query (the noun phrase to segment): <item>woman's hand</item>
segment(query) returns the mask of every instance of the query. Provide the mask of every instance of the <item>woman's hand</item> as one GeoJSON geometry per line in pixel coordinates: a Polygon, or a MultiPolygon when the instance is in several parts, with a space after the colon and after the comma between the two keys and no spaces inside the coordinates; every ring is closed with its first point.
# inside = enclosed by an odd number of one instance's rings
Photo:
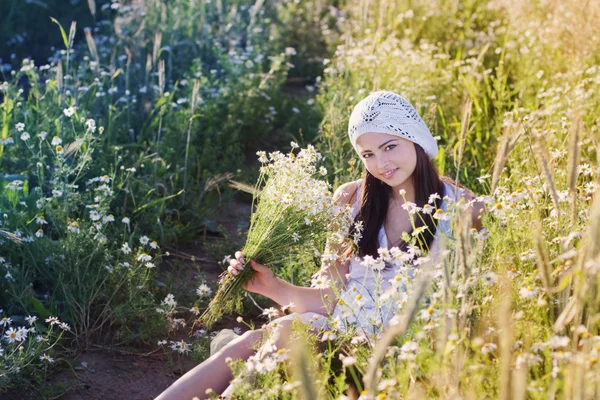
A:
{"type": "MultiPolygon", "coordinates": [[[[255,293],[270,297],[277,286],[279,281],[271,269],[250,259],[250,266],[255,271],[251,280],[242,286],[246,290],[255,293]]],[[[243,265],[245,260],[241,251],[237,251],[235,254],[235,259],[230,260],[230,264],[227,270],[230,276],[236,276],[240,271],[244,269],[243,265]]]]}

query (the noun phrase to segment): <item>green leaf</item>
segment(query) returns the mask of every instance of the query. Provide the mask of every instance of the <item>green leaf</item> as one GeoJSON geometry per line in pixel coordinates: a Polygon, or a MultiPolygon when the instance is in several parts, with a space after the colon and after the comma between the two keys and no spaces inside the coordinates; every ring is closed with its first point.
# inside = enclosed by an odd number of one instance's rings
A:
{"type": "Polygon", "coordinates": [[[45,319],[51,316],[50,312],[48,312],[44,306],[39,300],[32,296],[28,296],[36,312],[40,318],[45,319]]]}
{"type": "Polygon", "coordinates": [[[438,170],[440,175],[444,175],[445,171],[446,158],[446,154],[445,151],[441,151],[438,153],[437,162],[438,170]]]}
{"type": "Polygon", "coordinates": [[[65,44],[65,48],[69,48],[69,44],[67,36],[65,31],[61,24],[60,25],[59,21],[52,17],[50,17],[51,21],[55,23],[59,26],[63,40],[64,44],[65,44]]]}
{"type": "Polygon", "coordinates": [[[134,214],[145,209],[146,208],[163,202],[169,199],[176,197],[180,195],[185,191],[181,190],[178,193],[158,199],[156,199],[145,204],[137,208],[133,211],[134,214]]]}

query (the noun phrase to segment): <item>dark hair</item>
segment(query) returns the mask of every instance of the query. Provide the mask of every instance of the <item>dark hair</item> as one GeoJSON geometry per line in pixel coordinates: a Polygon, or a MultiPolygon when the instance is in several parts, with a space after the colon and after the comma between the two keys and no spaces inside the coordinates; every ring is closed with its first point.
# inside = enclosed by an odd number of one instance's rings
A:
{"type": "MultiPolygon", "coordinates": [[[[392,191],[391,187],[375,177],[366,170],[362,182],[362,189],[360,205],[360,210],[355,218],[355,222],[363,222],[362,236],[358,243],[358,256],[363,258],[366,254],[378,258],[379,238],[379,232],[385,220],[392,191]]],[[[444,198],[444,183],[435,166],[420,145],[415,144],[416,156],[416,167],[411,177],[415,190],[415,202],[418,207],[422,207],[428,203],[430,195],[436,193],[444,198]]],[[[420,227],[426,224],[428,228],[420,236],[419,245],[423,251],[431,247],[436,231],[436,224],[432,215],[423,213],[414,218],[415,227],[420,227]]],[[[402,250],[406,250],[408,243],[402,240],[398,247],[402,250]]],[[[441,199],[436,199],[432,207],[440,208],[441,199]]],[[[354,234],[354,225],[350,231],[354,234]]]]}

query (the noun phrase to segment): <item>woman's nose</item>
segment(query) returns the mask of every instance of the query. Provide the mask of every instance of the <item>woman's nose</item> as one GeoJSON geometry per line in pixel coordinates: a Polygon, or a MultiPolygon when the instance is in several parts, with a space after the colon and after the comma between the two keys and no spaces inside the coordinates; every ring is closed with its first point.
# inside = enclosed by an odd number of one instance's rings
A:
{"type": "Polygon", "coordinates": [[[377,159],[378,165],[380,172],[385,172],[386,168],[388,167],[389,163],[387,156],[383,154],[379,155],[378,155],[377,159]]]}

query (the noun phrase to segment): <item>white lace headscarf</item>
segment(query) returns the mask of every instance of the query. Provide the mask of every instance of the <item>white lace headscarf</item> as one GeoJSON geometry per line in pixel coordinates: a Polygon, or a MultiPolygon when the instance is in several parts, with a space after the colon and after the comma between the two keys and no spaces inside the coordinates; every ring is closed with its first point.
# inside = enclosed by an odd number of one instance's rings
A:
{"type": "Polygon", "coordinates": [[[438,153],[438,147],[436,141],[415,108],[404,98],[390,91],[378,91],[372,93],[355,106],[349,119],[348,132],[351,142],[357,153],[356,142],[358,137],[365,133],[370,132],[384,133],[401,137],[420,145],[430,158],[436,157],[438,153]]]}

